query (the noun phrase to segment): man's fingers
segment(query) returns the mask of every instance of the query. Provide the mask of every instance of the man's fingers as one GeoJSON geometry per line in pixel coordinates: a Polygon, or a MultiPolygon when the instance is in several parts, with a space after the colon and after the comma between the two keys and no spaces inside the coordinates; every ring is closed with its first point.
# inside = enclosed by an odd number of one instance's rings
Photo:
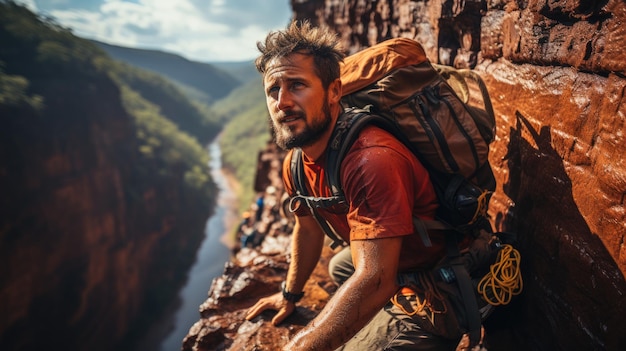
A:
{"type": "Polygon", "coordinates": [[[279,310],[272,320],[272,324],[275,326],[276,326],[282,322],[288,315],[283,308],[280,310],[279,310]]]}
{"type": "Polygon", "coordinates": [[[258,301],[254,306],[249,309],[247,314],[245,318],[247,319],[245,320],[250,320],[254,318],[264,311],[266,308],[267,310],[267,304],[263,301],[258,301]]]}
{"type": "Polygon", "coordinates": [[[250,309],[245,317],[245,319],[249,321],[253,319],[259,314],[255,312],[257,311],[251,310],[250,309]]]}
{"type": "Polygon", "coordinates": [[[278,312],[274,317],[272,320],[272,325],[276,326],[286,319],[293,312],[295,308],[293,304],[288,304],[288,305],[278,310],[278,312]]]}
{"type": "Polygon", "coordinates": [[[268,309],[276,310],[277,313],[272,320],[272,325],[278,325],[292,313],[296,306],[292,303],[284,300],[282,296],[282,292],[277,294],[266,298],[261,299],[254,305],[249,309],[245,318],[247,320],[251,320],[258,316],[264,311],[268,309]]]}

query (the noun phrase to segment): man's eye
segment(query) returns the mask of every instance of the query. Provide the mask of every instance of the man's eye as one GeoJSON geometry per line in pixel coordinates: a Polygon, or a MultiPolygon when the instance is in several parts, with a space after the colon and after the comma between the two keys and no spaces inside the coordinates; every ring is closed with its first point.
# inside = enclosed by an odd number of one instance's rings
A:
{"type": "Polygon", "coordinates": [[[267,94],[268,96],[273,95],[278,93],[279,89],[279,87],[277,86],[272,86],[274,87],[270,87],[267,91],[267,94]]]}

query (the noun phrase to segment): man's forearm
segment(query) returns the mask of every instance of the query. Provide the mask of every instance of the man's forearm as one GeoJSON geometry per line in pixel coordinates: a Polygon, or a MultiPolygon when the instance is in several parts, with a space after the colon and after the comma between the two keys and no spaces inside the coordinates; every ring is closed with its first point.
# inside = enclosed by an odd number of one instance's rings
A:
{"type": "Polygon", "coordinates": [[[312,217],[304,217],[297,220],[292,234],[291,259],[288,273],[286,281],[286,289],[291,292],[298,293],[302,291],[307,280],[316,266],[320,258],[323,245],[324,235],[319,229],[319,227],[312,217]]]}

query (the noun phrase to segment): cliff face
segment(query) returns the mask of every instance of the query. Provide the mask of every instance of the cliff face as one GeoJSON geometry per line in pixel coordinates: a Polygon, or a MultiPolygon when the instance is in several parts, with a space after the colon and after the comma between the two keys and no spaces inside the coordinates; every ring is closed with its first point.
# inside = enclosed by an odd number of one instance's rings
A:
{"type": "Polygon", "coordinates": [[[184,170],[173,169],[167,174],[160,174],[155,160],[148,160],[140,154],[136,125],[122,104],[120,87],[107,73],[94,67],[90,59],[96,57],[105,62],[95,49],[65,32],[54,30],[43,24],[29,12],[9,4],[0,4],[0,117],[0,335],[0,350],[65,349],[122,350],[173,300],[203,236],[210,202],[204,193],[195,194],[183,185],[184,170]],[[26,96],[42,98],[40,105],[26,103],[26,96]]]}
{"type": "MultiPolygon", "coordinates": [[[[295,19],[306,19],[335,28],[340,34],[346,51],[351,53],[391,37],[409,37],[420,41],[433,62],[476,69],[486,82],[492,98],[497,118],[497,134],[490,157],[499,185],[490,203],[490,214],[497,229],[517,233],[523,262],[524,292],[513,304],[499,310],[486,324],[488,348],[495,350],[616,350],[625,348],[626,312],[626,248],[623,241],[626,231],[626,166],[623,156],[626,151],[625,129],[626,55],[626,3],[618,0],[590,1],[583,0],[477,1],[443,0],[353,1],[291,1],[295,19]]],[[[298,326],[281,328],[281,338],[263,339],[262,321],[242,323],[242,312],[231,312],[224,284],[214,283],[208,304],[212,304],[211,318],[230,317],[232,322],[226,329],[212,329],[221,339],[218,349],[275,350],[298,326]],[[236,328],[251,346],[235,336],[236,328]]],[[[242,272],[232,275],[232,267],[221,280],[241,283],[265,279],[243,272],[263,270],[257,266],[274,267],[261,251],[259,260],[249,260],[242,272]]],[[[248,307],[261,295],[278,290],[277,285],[284,275],[284,267],[266,272],[274,288],[251,293],[238,300],[239,307],[248,307]]],[[[188,342],[201,339],[207,328],[207,313],[190,332],[185,349],[205,350],[205,344],[188,342]]],[[[314,301],[304,301],[302,309],[314,313],[321,305],[314,301]]],[[[323,285],[326,293],[332,293],[325,283],[317,282],[311,290],[323,285]]]]}
{"type": "MultiPolygon", "coordinates": [[[[317,2],[316,21],[338,29],[350,53],[390,37],[411,37],[423,43],[431,61],[462,67],[475,67],[487,82],[498,120],[497,137],[493,145],[490,160],[495,169],[499,187],[490,204],[495,227],[518,233],[524,262],[525,292],[515,316],[521,333],[529,335],[531,346],[540,349],[614,349],[625,344],[620,332],[626,324],[617,320],[626,311],[624,274],[626,270],[626,221],[624,200],[626,192],[626,165],[622,156],[626,152],[625,119],[626,53],[623,49],[626,39],[626,4],[622,1],[593,1],[573,0],[551,1],[466,1],[438,0],[434,1],[317,2]]],[[[298,18],[310,17],[313,13],[299,11],[300,2],[292,2],[298,18]]]]}
{"type": "MultiPolygon", "coordinates": [[[[208,211],[204,201],[184,193],[180,185],[182,174],[157,180],[141,173],[136,166],[143,163],[136,153],[135,129],[119,101],[119,91],[108,78],[101,77],[87,82],[82,80],[64,80],[65,86],[60,88],[55,81],[34,87],[48,102],[46,116],[1,106],[0,113],[5,118],[0,133],[0,162],[3,166],[0,176],[2,219],[0,242],[2,315],[0,344],[9,349],[33,349],[47,345],[69,349],[80,349],[85,345],[95,344],[91,348],[106,350],[115,346],[132,332],[139,317],[160,309],[175,295],[176,290],[168,291],[170,284],[181,284],[181,264],[188,267],[201,240],[208,211]],[[77,102],[68,113],[66,96],[72,96],[77,102]],[[169,255],[176,264],[158,262],[169,255]]],[[[144,171],[157,171],[148,164],[143,164],[144,171]]]]}

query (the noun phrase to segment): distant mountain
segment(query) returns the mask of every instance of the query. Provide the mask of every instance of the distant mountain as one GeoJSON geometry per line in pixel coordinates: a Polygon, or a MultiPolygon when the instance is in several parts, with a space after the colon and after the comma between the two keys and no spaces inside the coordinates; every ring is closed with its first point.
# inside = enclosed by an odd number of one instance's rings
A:
{"type": "Polygon", "coordinates": [[[112,45],[97,41],[90,40],[104,50],[108,55],[115,59],[137,67],[158,73],[174,81],[188,94],[197,100],[209,104],[228,95],[231,91],[243,82],[239,78],[211,64],[192,61],[178,55],[156,50],[130,48],[112,45]]]}
{"type": "Polygon", "coordinates": [[[237,62],[210,62],[210,64],[230,74],[238,79],[243,83],[247,83],[251,81],[260,77],[260,75],[255,66],[253,60],[249,61],[237,62]]]}

